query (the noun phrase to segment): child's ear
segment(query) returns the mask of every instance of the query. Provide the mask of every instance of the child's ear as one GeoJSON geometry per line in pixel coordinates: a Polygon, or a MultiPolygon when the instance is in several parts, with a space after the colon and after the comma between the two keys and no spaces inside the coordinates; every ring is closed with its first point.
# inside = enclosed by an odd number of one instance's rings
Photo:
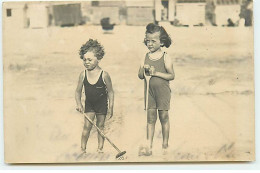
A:
{"type": "Polygon", "coordinates": [[[147,47],[146,39],[145,37],[143,42],[147,47]]]}

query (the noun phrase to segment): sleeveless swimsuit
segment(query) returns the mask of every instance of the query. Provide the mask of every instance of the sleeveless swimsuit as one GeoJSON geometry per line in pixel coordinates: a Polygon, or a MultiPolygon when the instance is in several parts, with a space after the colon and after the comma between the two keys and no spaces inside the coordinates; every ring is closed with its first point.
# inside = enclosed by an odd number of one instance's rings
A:
{"type": "Polygon", "coordinates": [[[101,72],[97,82],[95,84],[91,84],[88,82],[87,73],[85,69],[85,76],[83,82],[85,93],[86,98],[85,101],[85,113],[90,112],[94,112],[97,114],[107,115],[108,102],[108,98],[107,89],[105,84],[102,78],[103,71],[101,72]]]}
{"type": "MultiPolygon", "coordinates": [[[[171,90],[169,86],[169,81],[159,77],[153,76],[150,80],[149,86],[148,105],[148,109],[168,110],[170,109],[171,90]]],[[[166,53],[164,52],[161,58],[157,60],[151,60],[149,57],[149,53],[146,54],[145,60],[144,64],[147,64],[154,67],[157,72],[167,73],[165,66],[164,57],[166,53]]],[[[146,84],[147,82],[145,80],[145,99],[146,97],[146,84]]]]}

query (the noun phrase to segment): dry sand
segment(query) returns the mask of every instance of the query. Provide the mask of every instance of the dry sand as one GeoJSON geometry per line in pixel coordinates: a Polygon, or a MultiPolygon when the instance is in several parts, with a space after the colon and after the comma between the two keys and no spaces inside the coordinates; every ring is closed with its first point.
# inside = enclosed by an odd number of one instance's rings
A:
{"type": "Polygon", "coordinates": [[[84,68],[78,54],[79,47],[90,38],[98,39],[105,47],[106,54],[101,63],[102,68],[110,74],[115,92],[115,100],[114,117],[106,122],[105,133],[120,149],[127,151],[127,158],[122,162],[141,162],[204,161],[243,161],[254,160],[254,106],[253,43],[253,33],[252,28],[224,28],[218,27],[180,28],[169,26],[165,29],[170,33],[174,43],[169,49],[165,49],[173,60],[176,79],[171,82],[172,95],[170,115],[170,147],[168,155],[162,155],[161,148],[162,138],[160,125],[157,121],[154,143],[154,152],[152,157],[138,157],[138,147],[143,143],[145,136],[146,117],[143,107],[143,81],[139,80],[137,76],[140,61],[147,51],[143,43],[145,26],[116,26],[112,34],[104,34],[100,26],[80,26],[64,28],[52,27],[45,29],[25,29],[19,30],[15,27],[3,29],[4,89],[4,111],[5,161],[14,163],[95,162],[119,162],[114,158],[117,152],[105,141],[104,154],[96,154],[97,142],[97,131],[93,128],[87,147],[87,154],[81,158],[77,159],[80,149],[80,140],[84,120],[82,115],[76,112],[74,95],[79,74],[84,68]]]}

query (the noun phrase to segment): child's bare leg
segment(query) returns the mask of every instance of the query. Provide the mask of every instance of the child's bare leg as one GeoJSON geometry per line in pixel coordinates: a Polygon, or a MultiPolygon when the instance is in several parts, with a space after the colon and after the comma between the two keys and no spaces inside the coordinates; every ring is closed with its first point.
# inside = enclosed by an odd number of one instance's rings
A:
{"type": "Polygon", "coordinates": [[[154,134],[156,121],[157,121],[157,110],[155,109],[148,109],[147,120],[147,139],[150,143],[150,146],[148,147],[152,148],[154,134]]]}
{"type": "Polygon", "coordinates": [[[157,111],[159,112],[159,117],[161,124],[162,128],[163,144],[163,148],[167,148],[168,146],[169,135],[170,127],[168,112],[168,111],[161,110],[157,111]]]}
{"type": "MultiPolygon", "coordinates": [[[[107,116],[103,115],[96,115],[97,119],[97,120],[96,124],[98,128],[102,131],[104,130],[105,118],[107,116]]],[[[104,145],[104,139],[98,132],[98,149],[102,150],[104,145]]]]}
{"type": "MultiPolygon", "coordinates": [[[[92,126],[92,125],[88,120],[87,118],[84,118],[85,123],[84,124],[82,135],[81,140],[81,148],[82,150],[86,150],[86,147],[87,143],[90,133],[92,126]]],[[[95,117],[95,113],[93,112],[88,112],[90,113],[86,113],[86,117],[87,116],[93,121],[95,117]]]]}

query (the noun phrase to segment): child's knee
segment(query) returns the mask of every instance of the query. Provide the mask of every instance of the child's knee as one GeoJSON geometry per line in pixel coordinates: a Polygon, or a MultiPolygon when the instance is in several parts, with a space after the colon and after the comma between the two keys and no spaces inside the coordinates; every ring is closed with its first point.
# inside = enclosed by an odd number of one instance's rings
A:
{"type": "Polygon", "coordinates": [[[161,123],[164,124],[168,122],[169,120],[168,112],[164,111],[159,113],[160,114],[159,118],[161,123]]]}
{"type": "Polygon", "coordinates": [[[157,120],[157,116],[148,116],[147,119],[147,123],[150,124],[155,124],[157,120]]]}
{"type": "Polygon", "coordinates": [[[89,123],[85,123],[83,130],[84,131],[89,131],[91,129],[92,125],[92,124],[89,123]]]}
{"type": "Polygon", "coordinates": [[[165,124],[169,121],[169,117],[168,116],[164,116],[166,117],[160,118],[160,122],[163,124],[165,124]]]}
{"type": "Polygon", "coordinates": [[[148,109],[147,119],[147,123],[151,124],[155,124],[157,120],[157,110],[155,109],[150,109],[149,111],[148,109]]]}
{"type": "Polygon", "coordinates": [[[103,131],[104,127],[104,122],[97,122],[96,124],[98,128],[102,129],[103,131]]]}
{"type": "Polygon", "coordinates": [[[88,134],[89,130],[90,129],[84,128],[82,132],[82,135],[85,136],[88,134]]]}

